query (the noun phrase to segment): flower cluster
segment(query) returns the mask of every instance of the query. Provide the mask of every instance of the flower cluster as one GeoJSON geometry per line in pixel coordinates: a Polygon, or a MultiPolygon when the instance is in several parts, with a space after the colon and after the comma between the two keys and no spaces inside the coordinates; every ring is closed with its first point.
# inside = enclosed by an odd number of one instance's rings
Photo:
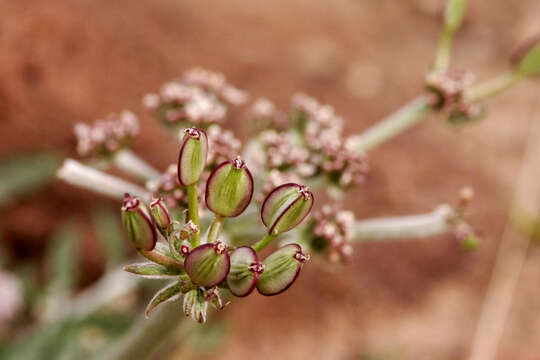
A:
{"type": "Polygon", "coordinates": [[[197,68],[188,71],[177,79],[163,85],[159,92],[147,94],[143,99],[143,105],[155,112],[158,118],[168,124],[177,124],[183,122],[205,127],[210,124],[223,122],[228,112],[228,105],[239,105],[247,101],[246,93],[229,84],[222,74],[212,72],[197,68]]]}
{"type": "Polygon", "coordinates": [[[285,113],[279,111],[273,103],[269,100],[265,98],[257,98],[248,110],[247,114],[249,119],[253,119],[265,127],[283,131],[287,128],[289,124],[289,120],[285,113]]]}
{"type": "Polygon", "coordinates": [[[178,182],[177,168],[177,164],[171,164],[163,175],[159,179],[146,182],[146,188],[151,192],[154,197],[163,199],[165,203],[170,209],[185,208],[187,207],[187,195],[178,182]]]}
{"type": "MultiPolygon", "coordinates": [[[[296,94],[292,100],[292,111],[291,116],[295,131],[282,131],[276,130],[277,126],[270,130],[263,131],[259,137],[263,150],[263,155],[258,158],[259,162],[265,167],[267,171],[278,170],[284,172],[294,172],[297,177],[308,179],[321,175],[338,187],[346,188],[363,182],[368,169],[367,158],[364,154],[353,151],[348,141],[343,135],[343,119],[335,113],[334,108],[328,105],[323,105],[313,98],[303,94],[296,94]]],[[[259,107],[268,109],[266,118],[274,120],[278,118],[275,108],[267,104],[265,100],[259,107]]]]}
{"type": "Polygon", "coordinates": [[[167,173],[168,178],[157,185],[157,189],[164,189],[169,198],[155,198],[148,207],[141,199],[126,194],[122,210],[122,221],[126,235],[139,253],[152,262],[128,265],[125,270],[134,274],[150,278],[175,278],[174,282],[159,291],[151,300],[146,310],[147,315],[161,303],[183,296],[183,308],[186,315],[199,322],[206,322],[208,305],[212,304],[217,310],[225,307],[220,294],[220,288],[225,288],[238,297],[248,296],[255,288],[262,295],[276,295],[288,289],[296,279],[301,268],[309,258],[298,244],[287,244],[260,261],[257,254],[277,237],[299,225],[311,211],[314,197],[307,187],[292,182],[274,188],[266,197],[261,207],[261,219],[268,232],[259,242],[235,247],[225,242],[220,235],[224,220],[236,217],[243,213],[250,203],[254,192],[254,180],[245,162],[238,157],[220,163],[211,171],[204,186],[204,196],[207,209],[216,215],[202,242],[199,223],[199,197],[197,189],[207,166],[207,158],[211,144],[204,130],[189,127],[184,134],[177,165],[167,173]],[[179,201],[187,202],[188,213],[183,225],[169,213],[168,204],[177,206],[179,201]],[[157,240],[160,234],[166,240],[166,244],[157,240]]]}
{"type": "Polygon", "coordinates": [[[234,157],[239,153],[242,144],[238,138],[237,139],[232,131],[223,129],[218,125],[212,125],[207,128],[207,133],[209,145],[207,163],[207,169],[212,170],[220,163],[226,160],[234,157]]]}
{"type": "Polygon", "coordinates": [[[336,205],[324,205],[319,211],[315,211],[306,230],[306,236],[309,240],[309,246],[313,251],[326,253],[331,262],[337,262],[341,260],[346,260],[352,253],[353,249],[350,242],[353,234],[355,218],[353,212],[342,210],[336,205]]]}
{"type": "Polygon", "coordinates": [[[111,114],[103,120],[98,120],[92,126],[84,123],[77,123],[74,128],[74,132],[77,138],[77,150],[80,156],[110,156],[120,149],[128,145],[131,141],[139,132],[139,126],[137,118],[132,112],[126,110],[118,114],[111,114]]]}
{"type": "Polygon", "coordinates": [[[466,91],[473,83],[475,78],[473,73],[466,71],[453,70],[445,73],[437,72],[433,72],[426,75],[426,87],[428,91],[435,96],[433,103],[434,107],[447,114],[447,118],[450,123],[456,124],[480,118],[483,113],[482,107],[478,104],[469,103],[465,95],[466,91]]]}

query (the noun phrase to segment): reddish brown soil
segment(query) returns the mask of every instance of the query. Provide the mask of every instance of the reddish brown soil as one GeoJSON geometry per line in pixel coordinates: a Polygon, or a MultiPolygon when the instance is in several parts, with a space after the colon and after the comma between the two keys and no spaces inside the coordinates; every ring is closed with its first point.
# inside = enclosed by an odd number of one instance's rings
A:
{"type": "MultiPolygon", "coordinates": [[[[176,151],[173,139],[168,139],[139,104],[143,94],[194,65],[225,72],[234,84],[256,95],[264,95],[285,107],[294,91],[302,90],[336,107],[347,120],[347,131],[358,132],[416,95],[422,88],[423,72],[431,62],[439,27],[436,0],[392,1],[345,0],[327,1],[149,1],[60,1],[0,0],[0,158],[14,153],[51,149],[73,156],[74,142],[71,127],[75,121],[90,121],[127,107],[141,114],[143,133],[135,147],[142,156],[162,168],[174,160],[176,151]]],[[[359,218],[429,211],[441,202],[453,201],[460,186],[473,185],[477,196],[471,208],[472,221],[484,232],[482,247],[475,253],[462,253],[452,236],[357,246],[352,262],[340,268],[326,270],[324,264],[311,263],[291,290],[275,299],[256,296],[235,303],[222,315],[229,320],[230,333],[216,358],[361,359],[364,354],[410,359],[461,359],[467,354],[510,199],[539,82],[521,84],[489,102],[489,115],[483,122],[456,130],[434,117],[370,154],[372,169],[367,184],[354,191],[349,200],[359,218]]],[[[540,3],[536,0],[508,1],[496,0],[488,2],[474,1],[455,45],[455,66],[473,69],[481,80],[505,70],[511,52],[523,38],[539,30],[540,3]]],[[[58,219],[72,218],[84,225],[93,207],[103,201],[88,193],[58,183],[50,189],[2,214],[6,245],[22,257],[39,258],[46,238],[59,224],[58,219]]],[[[535,359],[540,355],[540,324],[538,296],[540,250],[531,248],[501,345],[500,359],[535,359]]],[[[100,259],[90,235],[84,245],[87,282],[99,274],[100,259]]],[[[229,124],[242,134],[242,122],[229,124]]]]}

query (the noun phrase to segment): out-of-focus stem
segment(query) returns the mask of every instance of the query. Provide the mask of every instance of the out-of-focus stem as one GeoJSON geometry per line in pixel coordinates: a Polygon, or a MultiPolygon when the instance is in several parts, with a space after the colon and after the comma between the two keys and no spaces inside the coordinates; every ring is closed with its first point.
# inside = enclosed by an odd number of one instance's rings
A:
{"type": "Polygon", "coordinates": [[[90,190],[114,199],[122,200],[125,193],[130,193],[131,195],[140,197],[145,201],[149,201],[152,195],[143,188],[139,186],[116,177],[105,173],[83,164],[75,160],[67,158],[64,162],[63,166],[58,170],[57,175],[59,178],[73,185],[90,190]]]}
{"type": "Polygon", "coordinates": [[[159,179],[161,176],[160,172],[158,171],[139,157],[129,149],[124,149],[119,151],[114,155],[113,160],[114,163],[117,168],[127,173],[143,180],[150,180],[159,179]]]}
{"type": "Polygon", "coordinates": [[[357,221],[354,228],[354,234],[352,240],[356,242],[399,239],[406,238],[416,238],[433,236],[447,233],[452,231],[451,221],[455,214],[453,209],[448,204],[444,204],[439,206],[431,213],[415,215],[370,219],[357,221]]]}
{"type": "Polygon", "coordinates": [[[261,251],[263,249],[269,244],[276,238],[276,235],[274,235],[266,234],[264,237],[252,246],[253,250],[254,250],[257,252],[261,251]]]}
{"type": "Polygon", "coordinates": [[[199,324],[186,318],[181,312],[181,308],[177,301],[163,304],[153,312],[151,316],[146,320],[143,315],[123,337],[113,343],[110,348],[103,353],[101,353],[94,359],[123,360],[139,360],[148,359],[151,354],[171,336],[176,336],[181,339],[183,338],[199,324]],[[174,331],[181,326],[180,336],[178,331],[174,331]]]}
{"type": "Polygon", "coordinates": [[[173,259],[159,252],[154,250],[150,251],[143,250],[139,250],[140,254],[149,260],[162,265],[169,269],[174,270],[183,270],[183,266],[179,263],[173,259]]]}
{"type": "Polygon", "coordinates": [[[209,243],[213,243],[217,241],[221,232],[223,225],[224,219],[221,215],[216,215],[215,219],[211,226],[209,230],[207,241],[209,243]]]}
{"type": "Polygon", "coordinates": [[[439,40],[438,46],[433,67],[433,71],[440,72],[444,72],[448,70],[450,62],[451,48],[452,43],[454,35],[454,33],[445,29],[441,33],[439,40]]]}
{"type": "Polygon", "coordinates": [[[397,111],[385,118],[362,133],[355,136],[350,140],[352,144],[352,148],[357,151],[367,152],[389,140],[421,121],[429,112],[433,110],[429,97],[424,95],[413,100],[397,111]]]}
{"type": "Polygon", "coordinates": [[[199,221],[198,200],[197,187],[197,183],[187,186],[188,202],[188,210],[189,218],[199,229],[198,233],[193,234],[192,239],[192,243],[193,247],[199,246],[200,242],[200,225],[199,221]]]}
{"type": "Polygon", "coordinates": [[[523,77],[516,72],[512,71],[508,71],[502,74],[483,83],[477,85],[469,89],[466,94],[467,99],[472,102],[479,101],[491,96],[495,95],[501,92],[514,84],[523,78],[523,77]]]}

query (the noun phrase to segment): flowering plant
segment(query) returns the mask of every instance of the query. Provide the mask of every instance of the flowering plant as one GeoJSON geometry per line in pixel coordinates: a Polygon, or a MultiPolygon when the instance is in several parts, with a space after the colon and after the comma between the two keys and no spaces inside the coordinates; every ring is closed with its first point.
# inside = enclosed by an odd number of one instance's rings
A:
{"type": "Polygon", "coordinates": [[[530,43],[517,54],[511,70],[492,80],[475,86],[470,72],[448,69],[451,41],[462,20],[466,2],[462,0],[450,0],[446,8],[444,25],[433,68],[426,74],[426,86],[423,94],[363,133],[349,136],[344,135],[343,120],[332,107],[304,94],[293,95],[289,111],[280,111],[268,98],[255,99],[245,110],[245,119],[258,128],[243,147],[233,132],[222,128],[224,120],[250,101],[248,94],[230,84],[223,75],[197,68],[166,84],[158,92],[145,95],[143,103],[179,140],[179,159],[163,173],[138,158],[128,147],[138,132],[137,116],[127,111],[91,126],[82,124],[75,127],[80,155],[111,164],[144,181],[144,186],[133,184],[71,159],[67,160],[58,175],[66,181],[123,200],[122,217],[125,233],[138,252],[149,261],[126,266],[125,271],[148,278],[170,278],[174,280],[151,299],[146,311],[146,316],[159,305],[182,296],[184,313],[200,322],[206,321],[208,304],[220,310],[227,305],[223,294],[246,297],[256,289],[261,295],[276,295],[290,288],[310,255],[321,255],[331,263],[347,260],[352,255],[354,242],[369,240],[427,236],[451,232],[467,248],[474,248],[478,241],[475,229],[466,221],[466,208],[472,197],[472,189],[464,188],[456,206],[441,205],[430,213],[397,217],[359,220],[341,204],[344,193],[368,180],[368,152],[418,122],[431,112],[441,114],[449,123],[458,124],[478,119],[485,114],[480,101],[501,91],[520,80],[540,74],[540,45],[536,42],[530,43]],[[269,244],[279,241],[279,247],[264,258],[261,253],[269,244]],[[321,199],[308,219],[314,204],[314,196],[310,189],[321,199]]]}

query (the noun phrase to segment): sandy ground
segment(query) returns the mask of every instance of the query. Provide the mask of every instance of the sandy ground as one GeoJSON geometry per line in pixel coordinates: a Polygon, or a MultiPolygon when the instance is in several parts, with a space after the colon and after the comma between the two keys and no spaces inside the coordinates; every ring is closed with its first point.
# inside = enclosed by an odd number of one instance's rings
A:
{"type": "MultiPolygon", "coordinates": [[[[128,107],[141,115],[143,132],[135,148],[146,159],[163,168],[176,157],[175,140],[167,138],[139,103],[143,94],[194,65],[224,72],[235,84],[256,96],[263,95],[286,107],[293,92],[304,91],[334,106],[345,118],[347,131],[359,132],[417,94],[422,88],[423,71],[431,64],[439,26],[437,0],[395,1],[388,0],[280,1],[122,1],[0,0],[0,158],[16,152],[54,149],[66,155],[74,154],[74,139],[70,128],[75,121],[89,121],[128,107]]],[[[478,194],[471,208],[472,221],[483,231],[483,246],[475,253],[463,253],[451,236],[392,243],[358,245],[351,263],[337,269],[325,269],[323,264],[311,263],[291,290],[275,299],[256,296],[235,303],[221,315],[229,320],[230,335],[220,349],[219,359],[260,358],[363,359],[363,354],[402,359],[460,359],[466,357],[505,219],[532,112],[540,84],[530,80],[489,101],[488,119],[468,127],[453,130],[435,116],[370,155],[372,169],[367,183],[353,192],[348,202],[359,218],[429,211],[442,202],[454,201],[459,187],[471,184],[478,194]]],[[[474,70],[481,80],[505,70],[509,56],[523,38],[539,30],[540,3],[534,0],[473,2],[455,45],[454,66],[474,70]]],[[[93,195],[60,184],[2,215],[7,244],[22,258],[39,257],[47,234],[58,225],[55,219],[69,217],[84,224],[96,200],[93,195]]],[[[529,252],[500,349],[499,359],[536,359],[540,358],[539,248],[533,247],[529,252]]],[[[99,274],[100,254],[94,250],[90,236],[83,248],[88,254],[83,265],[90,281],[99,274]]],[[[231,120],[229,125],[245,136],[243,122],[231,120]]]]}

